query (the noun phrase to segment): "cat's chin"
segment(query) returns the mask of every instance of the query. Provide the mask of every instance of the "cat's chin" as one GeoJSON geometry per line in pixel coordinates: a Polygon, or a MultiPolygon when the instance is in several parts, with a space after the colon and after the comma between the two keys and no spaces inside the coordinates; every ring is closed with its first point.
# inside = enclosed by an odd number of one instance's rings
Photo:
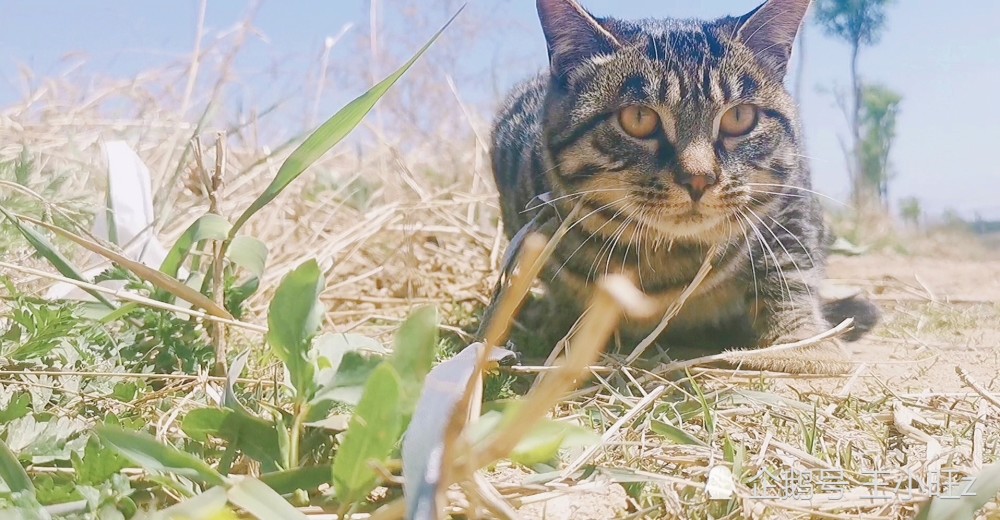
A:
{"type": "Polygon", "coordinates": [[[676,239],[711,244],[723,242],[732,234],[734,227],[725,216],[713,213],[707,214],[696,210],[678,215],[662,216],[645,219],[648,226],[659,234],[665,239],[669,240],[676,239]]]}

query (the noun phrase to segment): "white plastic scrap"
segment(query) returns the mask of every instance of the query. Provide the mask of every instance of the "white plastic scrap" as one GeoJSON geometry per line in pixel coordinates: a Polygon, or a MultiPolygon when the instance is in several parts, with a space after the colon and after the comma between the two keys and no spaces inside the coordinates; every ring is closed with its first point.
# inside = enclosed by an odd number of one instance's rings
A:
{"type": "MultiPolygon", "coordinates": [[[[462,399],[469,380],[474,376],[478,359],[485,344],[475,343],[462,350],[457,356],[434,367],[426,377],[421,395],[402,443],[402,469],[404,480],[403,488],[407,507],[407,518],[411,520],[432,520],[438,518],[437,490],[442,472],[445,434],[457,405],[462,399]]],[[[497,362],[514,355],[511,351],[494,347],[489,354],[489,361],[497,362]]]]}
{"type": "MultiPolygon", "coordinates": [[[[155,236],[154,227],[154,215],[150,173],[148,168],[125,141],[110,141],[103,144],[108,166],[108,182],[107,211],[97,212],[92,233],[99,238],[110,241],[111,237],[108,213],[112,214],[116,241],[123,249],[124,255],[151,267],[158,268],[168,252],[155,236]]],[[[57,283],[46,292],[46,299],[69,299],[93,301],[93,297],[70,283],[57,283]]],[[[110,262],[91,254],[85,263],[94,266],[82,273],[88,280],[110,267],[110,262]]],[[[107,281],[99,284],[119,290],[123,284],[119,281],[107,281]]]]}

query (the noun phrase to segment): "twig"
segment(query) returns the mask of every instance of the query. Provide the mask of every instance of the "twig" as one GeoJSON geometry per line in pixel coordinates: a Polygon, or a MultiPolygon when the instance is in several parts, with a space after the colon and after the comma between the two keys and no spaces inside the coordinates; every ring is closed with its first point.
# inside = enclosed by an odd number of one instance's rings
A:
{"type": "Polygon", "coordinates": [[[203,37],[207,5],[207,0],[203,0],[200,2],[196,29],[195,42],[188,74],[188,80],[185,88],[180,110],[181,114],[186,113],[195,86],[201,59],[201,45],[203,37]]]}
{"type": "Polygon", "coordinates": [[[972,440],[971,465],[977,472],[981,471],[984,464],[985,424],[990,412],[990,405],[984,400],[978,402],[977,409],[977,420],[973,426],[972,440]]]}
{"type": "Polygon", "coordinates": [[[479,468],[508,454],[531,428],[586,372],[586,368],[596,361],[623,315],[645,317],[652,314],[653,305],[629,280],[619,275],[612,275],[598,283],[596,292],[577,333],[571,340],[571,346],[564,362],[557,371],[551,373],[536,387],[532,390],[518,408],[513,416],[472,455],[472,467],[479,468]]]}
{"type": "Polygon", "coordinates": [[[624,364],[629,365],[642,355],[647,348],[657,339],[666,327],[671,319],[680,311],[686,301],[708,275],[712,268],[712,263],[718,251],[718,246],[713,245],[709,250],[699,270],[693,279],[685,288],[675,301],[672,302],[665,312],[663,317],[660,322],[648,336],[642,340],[626,359],[624,364]]]}
{"type": "Polygon", "coordinates": [[[325,38],[323,51],[320,61],[320,69],[313,101],[307,123],[307,127],[313,127],[316,123],[318,117],[320,101],[322,97],[325,87],[330,54],[333,48],[344,35],[353,28],[353,23],[347,23],[341,27],[340,31],[335,36],[325,38]]]}
{"type": "Polygon", "coordinates": [[[589,461],[598,450],[616,436],[621,428],[631,422],[639,413],[643,411],[665,392],[667,388],[664,384],[655,389],[642,399],[624,415],[609,428],[602,436],[601,441],[590,446],[562,471],[558,480],[564,480],[568,478],[589,461]]]}
{"type": "Polygon", "coordinates": [[[727,358],[746,358],[761,354],[771,354],[790,350],[794,350],[813,345],[822,341],[839,335],[849,329],[853,324],[853,318],[847,318],[835,327],[809,338],[785,344],[777,345],[761,349],[729,352],[722,355],[727,358]]]}
{"type": "MultiPolygon", "coordinates": [[[[219,195],[222,191],[225,176],[226,158],[225,134],[219,131],[216,135],[216,150],[215,165],[208,193],[210,205],[209,212],[222,216],[219,204],[219,195]]],[[[225,308],[225,292],[224,277],[226,245],[220,241],[215,241],[212,245],[213,254],[212,271],[212,293],[215,303],[221,308],[225,308]]],[[[225,327],[220,323],[212,321],[209,325],[210,336],[215,352],[215,365],[213,371],[216,375],[225,376],[227,371],[225,327]]]]}
{"type": "Polygon", "coordinates": [[[673,362],[662,365],[655,370],[656,374],[684,370],[697,365],[723,361],[733,362],[735,360],[750,358],[756,355],[771,354],[808,347],[830,338],[835,337],[847,330],[852,325],[853,320],[848,318],[835,327],[809,338],[791,343],[772,346],[760,349],[743,351],[734,351],[700,357],[689,360],[673,362]]]}
{"type": "MultiPolygon", "coordinates": [[[[102,377],[120,379],[171,380],[227,383],[227,377],[205,375],[189,374],[137,373],[127,372],[70,371],[41,370],[0,370],[0,376],[36,376],[59,377],[102,377]]],[[[268,386],[274,386],[276,382],[268,380],[247,378],[238,378],[234,381],[241,383],[268,386]]]]}
{"type": "Polygon", "coordinates": [[[955,370],[958,376],[961,380],[981,397],[992,405],[999,414],[1000,412],[1000,401],[971,377],[961,366],[955,366],[955,370]]]}

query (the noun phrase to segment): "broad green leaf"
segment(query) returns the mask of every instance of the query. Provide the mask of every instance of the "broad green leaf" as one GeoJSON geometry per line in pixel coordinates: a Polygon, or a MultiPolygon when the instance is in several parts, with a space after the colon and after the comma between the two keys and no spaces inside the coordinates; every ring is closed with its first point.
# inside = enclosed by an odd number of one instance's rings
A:
{"type": "Polygon", "coordinates": [[[559,450],[591,445],[600,441],[600,436],[593,432],[578,425],[565,422],[543,419],[515,447],[510,454],[511,460],[527,466],[549,462],[558,459],[559,450]]]}
{"type": "Polygon", "coordinates": [[[376,103],[431,45],[457,16],[460,10],[414,55],[401,67],[366,92],[349,103],[321,125],[296,148],[283,163],[272,182],[265,189],[238,218],[230,232],[232,236],[257,212],[275,198],[292,182],[320,157],[347,136],[361,121],[376,103]]]}
{"type": "Polygon", "coordinates": [[[256,277],[260,277],[263,273],[265,268],[268,255],[268,248],[263,242],[253,237],[245,235],[238,235],[233,238],[228,249],[227,256],[230,261],[246,270],[256,277]]]}
{"type": "Polygon", "coordinates": [[[119,381],[113,388],[111,396],[121,402],[128,403],[134,400],[138,392],[138,386],[136,382],[132,381],[119,381]]]}
{"type": "Polygon", "coordinates": [[[118,449],[124,456],[148,470],[184,476],[196,482],[212,485],[223,485],[227,482],[220,474],[199,458],[161,443],[148,434],[130,431],[108,426],[98,426],[96,432],[103,442],[118,449]]]}
{"type": "Polygon", "coordinates": [[[686,445],[706,446],[704,442],[692,436],[683,430],[665,422],[656,420],[650,421],[650,427],[652,431],[677,444],[686,445]]]}
{"type": "Polygon", "coordinates": [[[320,465],[316,466],[305,466],[288,470],[266,473],[259,476],[259,480],[278,493],[283,495],[292,493],[299,489],[306,490],[313,490],[322,485],[330,482],[332,467],[328,465],[320,465]]]}
{"type": "Polygon", "coordinates": [[[233,504],[240,507],[250,514],[261,520],[284,519],[298,519],[307,520],[307,516],[295,508],[280,495],[259,480],[247,477],[228,489],[227,494],[229,501],[233,504]]]}
{"type": "Polygon", "coordinates": [[[205,442],[209,441],[211,437],[223,437],[223,431],[225,428],[225,420],[232,412],[230,409],[214,408],[200,408],[190,411],[181,422],[180,427],[185,434],[192,439],[199,442],[205,442]]]}
{"type": "Polygon", "coordinates": [[[372,462],[385,463],[399,437],[401,417],[399,406],[400,394],[400,379],[393,367],[387,363],[382,363],[371,375],[335,458],[332,470],[333,483],[338,500],[345,504],[355,503],[363,499],[377,484],[377,475],[370,465],[372,462]]]}
{"type": "Polygon", "coordinates": [[[425,378],[432,368],[438,341],[438,313],[434,306],[424,306],[411,313],[396,334],[393,353],[389,360],[401,377],[401,391],[400,408],[402,415],[403,428],[407,425],[419,399],[425,378]]]}
{"type": "Polygon", "coordinates": [[[157,520],[235,520],[239,517],[232,512],[227,506],[228,501],[225,487],[214,487],[202,493],[160,511],[150,518],[157,520]]]}
{"type": "Polygon", "coordinates": [[[329,333],[317,337],[313,346],[313,352],[317,368],[321,370],[330,370],[336,372],[345,354],[352,352],[364,355],[383,355],[389,352],[382,343],[370,337],[358,334],[346,333],[329,333]]]}
{"type": "Polygon", "coordinates": [[[198,218],[184,231],[174,244],[161,264],[160,271],[169,276],[176,278],[181,266],[194,245],[204,240],[222,240],[226,239],[231,226],[227,220],[219,215],[208,213],[198,218]]]}
{"type": "Polygon", "coordinates": [[[438,316],[436,308],[432,306],[424,306],[411,313],[398,331],[395,337],[393,355],[389,360],[403,377],[409,377],[421,381],[431,369],[435,355],[435,349],[438,339],[438,316]]]}
{"type": "Polygon", "coordinates": [[[438,316],[436,308],[432,306],[425,306],[411,313],[395,336],[394,351],[390,361],[401,376],[403,387],[403,400],[401,404],[404,416],[409,416],[416,405],[424,379],[433,366],[438,338],[438,316]]]}
{"type": "Polygon", "coordinates": [[[31,480],[15,455],[3,441],[0,441],[0,478],[11,492],[34,494],[34,487],[31,480]]]}
{"type": "Polygon", "coordinates": [[[44,227],[57,234],[96,254],[100,255],[123,267],[142,279],[149,282],[159,289],[163,290],[204,310],[211,315],[227,319],[234,319],[230,313],[210,299],[176,279],[146,265],[128,258],[97,243],[83,238],[66,230],[38,220],[25,217],[20,217],[34,224],[44,227]]]}
{"type": "MultiPolygon", "coordinates": [[[[591,445],[600,441],[600,436],[591,430],[568,422],[543,419],[517,444],[510,454],[511,460],[527,466],[548,462],[557,458],[561,449],[591,445]]],[[[503,412],[491,411],[484,414],[475,422],[468,435],[476,442],[480,441],[500,427],[506,416],[510,416],[518,403],[513,406],[508,406],[503,412]]]]}
{"type": "Polygon", "coordinates": [[[314,406],[325,401],[335,401],[351,405],[355,405],[359,402],[368,379],[375,369],[383,362],[379,357],[363,355],[356,351],[345,353],[339,362],[336,373],[331,379],[327,379],[317,390],[311,401],[314,406]]]}
{"type": "Polygon", "coordinates": [[[259,288],[260,283],[258,277],[252,276],[239,285],[229,288],[226,292],[224,301],[226,309],[232,313],[238,319],[242,319],[243,309],[243,305],[246,300],[256,293],[259,288]]]}
{"type": "MultiPolygon", "coordinates": [[[[72,263],[66,258],[42,235],[33,229],[23,224],[20,219],[0,205],[0,213],[6,217],[25,238],[38,254],[47,260],[59,273],[68,278],[83,282],[88,281],[72,263]]],[[[83,290],[111,309],[116,307],[99,292],[88,289],[83,290]]]]}
{"type": "MultiPolygon", "coordinates": [[[[949,489],[942,491],[939,496],[934,497],[923,507],[915,518],[919,520],[944,520],[971,519],[976,517],[975,513],[1000,493],[1000,463],[995,463],[983,468],[979,474],[958,483],[959,475],[953,475],[952,480],[954,485],[949,489]]],[[[949,483],[946,479],[952,477],[946,474],[941,474],[941,485],[949,483]]]]}
{"type": "Polygon", "coordinates": [[[280,464],[277,433],[272,424],[262,419],[244,414],[234,410],[219,408],[201,408],[191,411],[186,415],[181,424],[182,431],[193,439],[202,442],[207,441],[209,436],[220,438],[226,441],[229,446],[238,449],[251,458],[262,464],[266,470],[276,470],[280,464]]]}
{"type": "Polygon", "coordinates": [[[78,484],[98,486],[111,478],[127,465],[126,461],[114,450],[102,445],[99,439],[95,436],[89,436],[82,456],[75,452],[71,454],[72,466],[76,473],[76,480],[78,484]]]}
{"type": "Polygon", "coordinates": [[[371,371],[382,360],[376,356],[386,353],[386,348],[379,342],[369,337],[356,334],[332,333],[318,336],[313,343],[311,353],[316,372],[315,379],[317,386],[317,391],[313,399],[314,403],[333,398],[328,394],[336,389],[354,386],[359,388],[363,385],[371,371]],[[345,369],[341,375],[341,368],[345,369]]]}
{"type": "Polygon", "coordinates": [[[315,260],[309,260],[284,277],[270,303],[268,315],[268,327],[267,340],[276,356],[284,363],[289,373],[292,384],[296,391],[298,398],[308,400],[314,391],[313,366],[310,360],[310,344],[320,325],[323,311],[319,296],[324,284],[323,276],[315,260]]]}
{"type": "Polygon", "coordinates": [[[243,303],[259,289],[260,279],[266,266],[266,262],[268,254],[268,247],[258,239],[244,235],[237,235],[232,241],[227,251],[227,258],[234,264],[240,266],[251,274],[239,284],[229,289],[226,293],[225,302],[228,310],[235,314],[241,313],[243,303]]]}

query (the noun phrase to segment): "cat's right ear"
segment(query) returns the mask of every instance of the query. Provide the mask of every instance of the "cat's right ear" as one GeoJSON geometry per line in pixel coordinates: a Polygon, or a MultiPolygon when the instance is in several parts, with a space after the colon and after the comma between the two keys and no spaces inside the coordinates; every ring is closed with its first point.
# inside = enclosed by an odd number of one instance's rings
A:
{"type": "Polygon", "coordinates": [[[574,0],[537,0],[537,9],[547,44],[549,57],[551,74],[556,78],[564,78],[574,69],[593,56],[613,53],[620,45],[616,38],[609,32],[591,15],[574,0]]]}

